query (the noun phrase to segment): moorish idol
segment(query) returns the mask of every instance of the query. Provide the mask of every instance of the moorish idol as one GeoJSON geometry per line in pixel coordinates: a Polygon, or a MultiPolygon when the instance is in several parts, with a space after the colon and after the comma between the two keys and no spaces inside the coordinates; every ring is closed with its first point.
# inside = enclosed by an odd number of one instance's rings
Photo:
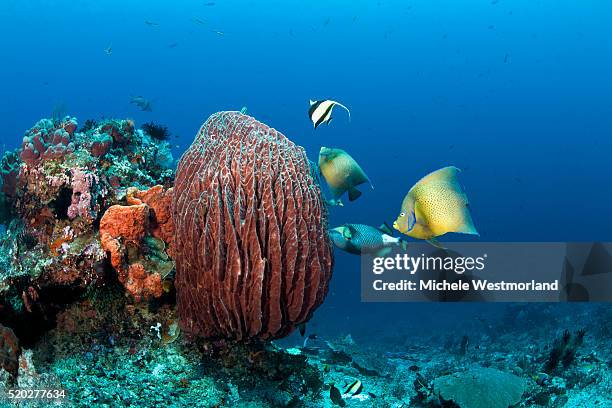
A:
{"type": "Polygon", "coordinates": [[[350,120],[350,111],[347,107],[336,101],[330,100],[316,101],[310,100],[310,107],[308,112],[315,129],[322,123],[325,123],[329,125],[332,119],[332,112],[333,108],[337,105],[341,107],[347,111],[349,116],[349,122],[350,120]]]}

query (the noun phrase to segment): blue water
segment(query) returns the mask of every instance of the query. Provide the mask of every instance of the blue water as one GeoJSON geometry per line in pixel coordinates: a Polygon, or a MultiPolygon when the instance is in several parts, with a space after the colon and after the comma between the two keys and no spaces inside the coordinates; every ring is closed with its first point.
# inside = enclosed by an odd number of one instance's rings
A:
{"type": "MultiPolygon", "coordinates": [[[[443,166],[456,165],[464,170],[460,177],[471,202],[475,223],[483,241],[555,241],[610,240],[612,228],[612,190],[610,186],[612,142],[612,34],[612,3],[605,0],[496,0],[266,1],[216,1],[213,7],[205,1],[135,1],[3,0],[0,4],[0,92],[1,143],[9,149],[19,146],[24,130],[59,106],[82,122],[87,118],[130,117],[140,124],[152,120],[167,125],[177,137],[173,143],[176,158],[189,145],[202,122],[213,112],[248,107],[250,114],[281,131],[304,148],[315,162],[320,146],[344,148],[361,164],[376,186],[352,204],[331,210],[331,223],[357,222],[376,225],[396,219],[403,196],[420,177],[443,166]],[[333,124],[313,130],[307,114],[309,98],[339,100],[353,111],[350,124],[343,110],[336,110],[333,124]],[[153,112],[142,112],[129,102],[132,95],[141,95],[152,101],[153,112]],[[103,52],[110,45],[113,54],[103,52]]],[[[317,316],[353,323],[379,319],[381,315],[430,321],[431,314],[453,315],[446,305],[364,305],[359,302],[359,258],[338,252],[331,294],[317,316]]],[[[482,305],[466,305],[464,310],[482,312],[482,305]]]]}

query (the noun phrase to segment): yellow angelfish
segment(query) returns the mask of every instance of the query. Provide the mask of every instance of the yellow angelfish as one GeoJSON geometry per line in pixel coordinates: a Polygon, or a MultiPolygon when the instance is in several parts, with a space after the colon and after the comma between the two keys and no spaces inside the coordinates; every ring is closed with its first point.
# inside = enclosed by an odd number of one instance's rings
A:
{"type": "Polygon", "coordinates": [[[334,200],[338,200],[347,191],[349,196],[349,201],[354,201],[363,194],[355,187],[361,184],[368,182],[374,188],[368,177],[356,161],[344,150],[337,148],[333,148],[321,147],[319,154],[319,169],[327,183],[334,200]]]}
{"type": "Polygon", "coordinates": [[[393,224],[394,228],[402,233],[414,238],[426,240],[436,246],[440,246],[435,237],[451,232],[478,235],[469,211],[468,200],[457,179],[457,175],[460,170],[452,165],[433,172],[424,177],[413,186],[403,200],[400,214],[393,224]]]}

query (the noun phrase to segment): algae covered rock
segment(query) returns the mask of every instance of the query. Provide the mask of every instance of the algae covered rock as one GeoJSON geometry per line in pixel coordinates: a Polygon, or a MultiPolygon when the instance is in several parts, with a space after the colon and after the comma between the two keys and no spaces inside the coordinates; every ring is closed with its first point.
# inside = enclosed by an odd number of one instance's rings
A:
{"type": "Polygon", "coordinates": [[[444,376],[435,379],[433,383],[434,392],[442,402],[452,401],[462,408],[507,408],[519,402],[525,389],[525,381],[520,377],[491,368],[476,367],[467,371],[444,376]]]}

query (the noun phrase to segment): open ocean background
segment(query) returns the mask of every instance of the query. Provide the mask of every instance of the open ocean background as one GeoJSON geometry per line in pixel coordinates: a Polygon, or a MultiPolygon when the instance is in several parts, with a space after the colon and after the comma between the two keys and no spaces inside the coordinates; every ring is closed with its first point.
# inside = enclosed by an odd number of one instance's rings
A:
{"type": "MultiPolygon", "coordinates": [[[[10,150],[19,146],[25,130],[55,110],[77,117],[81,123],[90,118],[134,118],[138,126],[150,120],[166,125],[177,138],[172,140],[176,159],[189,145],[202,122],[213,112],[248,107],[249,113],[304,147],[315,162],[320,146],[345,148],[361,165],[376,185],[357,201],[331,210],[331,227],[347,222],[377,225],[395,220],[405,193],[420,177],[441,167],[453,164],[464,170],[460,178],[471,201],[472,213],[482,241],[610,241],[612,228],[612,102],[612,3],[605,0],[512,0],[248,1],[183,1],[3,0],[0,4],[0,119],[0,145],[10,150]],[[307,114],[309,98],[339,100],[352,110],[352,122],[340,108],[335,110],[333,124],[313,130],[307,114]],[[130,96],[141,95],[153,103],[153,112],[143,112],[130,103],[130,96]],[[103,50],[112,46],[111,56],[103,50]]],[[[338,252],[330,294],[312,322],[315,332],[367,334],[395,325],[441,330],[481,315],[502,312],[500,305],[392,304],[361,304],[358,257],[338,252]]]]}

